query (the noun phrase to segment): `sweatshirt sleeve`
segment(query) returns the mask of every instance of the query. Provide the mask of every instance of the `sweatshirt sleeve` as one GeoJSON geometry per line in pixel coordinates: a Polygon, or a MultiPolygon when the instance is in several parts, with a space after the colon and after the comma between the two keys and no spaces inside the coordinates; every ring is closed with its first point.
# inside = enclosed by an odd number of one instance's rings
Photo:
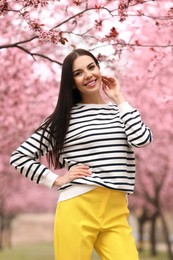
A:
{"type": "Polygon", "coordinates": [[[143,147],[151,143],[152,139],[152,135],[151,131],[145,124],[142,120],[139,112],[135,109],[127,102],[123,102],[122,104],[118,105],[119,113],[120,113],[120,117],[124,124],[125,130],[129,145],[131,146],[138,147],[143,147]]]}
{"type": "Polygon", "coordinates": [[[40,156],[45,154],[50,151],[52,147],[47,137],[49,133],[47,129],[45,133],[42,142],[42,149],[40,149],[41,133],[42,130],[38,130],[40,131],[37,131],[32,135],[15,150],[12,154],[10,160],[10,164],[16,168],[20,173],[32,181],[33,181],[38,184],[41,184],[47,187],[51,188],[55,180],[58,176],[58,175],[54,173],[50,170],[43,164],[38,161],[40,160],[38,160],[40,156]]]}

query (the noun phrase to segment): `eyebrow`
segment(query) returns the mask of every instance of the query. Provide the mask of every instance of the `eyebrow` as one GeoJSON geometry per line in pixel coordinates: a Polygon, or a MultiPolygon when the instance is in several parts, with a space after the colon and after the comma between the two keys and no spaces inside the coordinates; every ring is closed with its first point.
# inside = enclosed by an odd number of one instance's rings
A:
{"type": "MultiPolygon", "coordinates": [[[[96,63],[92,62],[91,63],[86,66],[88,67],[95,64],[96,63]]],[[[74,70],[73,73],[83,70],[81,69],[76,69],[78,70],[74,70]]]]}

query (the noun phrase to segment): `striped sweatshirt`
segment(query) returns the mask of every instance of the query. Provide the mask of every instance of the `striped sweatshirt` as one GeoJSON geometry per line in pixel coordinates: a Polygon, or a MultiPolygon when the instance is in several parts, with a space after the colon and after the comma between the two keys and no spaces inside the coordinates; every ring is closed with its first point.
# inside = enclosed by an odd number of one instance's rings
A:
{"type": "MultiPolygon", "coordinates": [[[[110,102],[106,104],[85,104],[79,103],[73,106],[71,112],[71,117],[68,130],[65,139],[63,149],[60,155],[60,162],[67,170],[71,167],[76,165],[83,164],[89,166],[92,175],[85,177],[76,179],[66,184],[59,188],[60,196],[60,200],[68,199],[88,191],[98,186],[122,191],[129,194],[133,193],[135,182],[135,159],[133,147],[139,148],[148,145],[152,139],[152,135],[150,129],[142,122],[141,117],[138,111],[130,106],[129,102],[125,102],[117,106],[110,102]]],[[[39,183],[51,188],[58,175],[49,169],[38,160],[40,152],[40,147],[41,129],[31,136],[12,153],[10,162],[20,173],[36,183],[39,183]]],[[[42,142],[45,147],[41,150],[42,155],[53,149],[48,139],[49,129],[47,129],[42,142]]]]}

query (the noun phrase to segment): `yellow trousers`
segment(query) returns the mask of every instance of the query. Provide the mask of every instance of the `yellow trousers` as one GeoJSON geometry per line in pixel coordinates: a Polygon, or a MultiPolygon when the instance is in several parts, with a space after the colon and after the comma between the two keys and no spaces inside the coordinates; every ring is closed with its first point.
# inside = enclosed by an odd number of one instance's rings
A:
{"type": "Polygon", "coordinates": [[[55,260],[90,260],[92,253],[94,247],[95,249],[102,260],[139,260],[138,254],[136,248],[134,239],[132,235],[132,231],[128,223],[128,216],[129,212],[126,198],[124,193],[117,191],[100,187],[74,198],[67,200],[58,203],[55,217],[54,234],[54,238],[55,260]]]}

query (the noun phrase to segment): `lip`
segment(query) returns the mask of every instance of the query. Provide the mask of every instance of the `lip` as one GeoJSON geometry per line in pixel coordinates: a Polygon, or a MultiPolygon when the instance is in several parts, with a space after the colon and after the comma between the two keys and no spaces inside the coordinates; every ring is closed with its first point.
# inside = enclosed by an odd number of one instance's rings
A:
{"type": "Polygon", "coordinates": [[[97,79],[93,79],[95,80],[91,80],[84,84],[86,86],[90,87],[94,87],[96,84],[97,79]]]}

